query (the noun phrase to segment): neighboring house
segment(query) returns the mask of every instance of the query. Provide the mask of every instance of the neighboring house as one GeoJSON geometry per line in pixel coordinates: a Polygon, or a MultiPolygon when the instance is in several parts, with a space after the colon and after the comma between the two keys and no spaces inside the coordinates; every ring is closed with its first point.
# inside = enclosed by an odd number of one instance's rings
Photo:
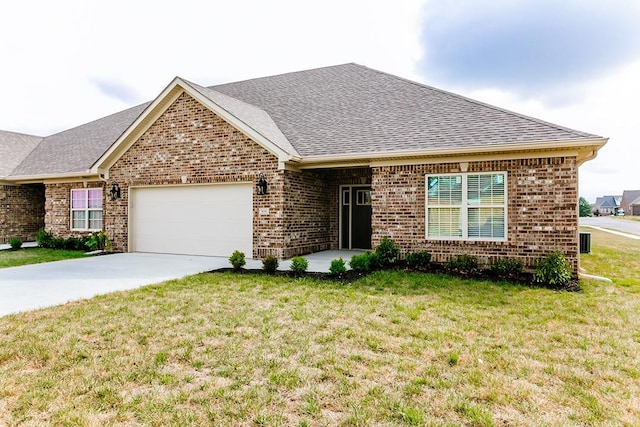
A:
{"type": "MultiPolygon", "coordinates": [[[[15,147],[14,160],[4,167],[3,188],[29,188],[33,214],[18,217],[26,223],[38,222],[56,235],[67,236],[105,229],[117,251],[132,251],[227,256],[236,248],[257,259],[271,254],[281,258],[328,249],[374,248],[386,235],[398,242],[402,252],[428,250],[436,261],[445,261],[455,254],[474,254],[484,262],[500,257],[517,257],[530,267],[535,259],[559,248],[578,270],[578,166],[594,157],[608,139],[535,119],[355,64],[348,64],[206,87],[176,77],[153,101],[48,137],[27,139],[35,148],[18,150],[24,138],[16,136],[8,145],[15,147]]],[[[11,199],[2,215],[16,217],[11,199]]],[[[4,240],[12,233],[3,230],[4,240]]]]}
{"type": "Polygon", "coordinates": [[[593,207],[593,212],[602,216],[615,215],[620,207],[620,202],[623,196],[617,196],[609,195],[607,196],[597,197],[596,201],[593,207]]]}
{"type": "Polygon", "coordinates": [[[640,190],[624,190],[621,198],[620,205],[621,208],[624,209],[625,215],[640,216],[640,190]]]}

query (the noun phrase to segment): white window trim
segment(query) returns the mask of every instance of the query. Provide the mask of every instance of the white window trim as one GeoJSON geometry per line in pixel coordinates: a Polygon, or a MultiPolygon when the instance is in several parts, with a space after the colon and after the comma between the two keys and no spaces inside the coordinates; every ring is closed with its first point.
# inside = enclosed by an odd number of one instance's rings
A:
{"type": "Polygon", "coordinates": [[[70,210],[70,230],[75,231],[102,231],[102,228],[88,228],[90,222],[89,217],[89,211],[101,211],[103,214],[102,219],[102,223],[104,226],[104,190],[101,188],[79,188],[77,189],[71,189],[70,194],[70,200],[69,204],[70,210]],[[89,208],[88,197],[90,190],[100,190],[102,193],[102,207],[98,208],[89,208]],[[73,208],[73,191],[84,191],[86,196],[86,208],[78,209],[73,208]],[[87,227],[83,228],[73,228],[73,211],[85,211],[86,223],[87,227]]]}
{"type": "Polygon", "coordinates": [[[507,171],[493,171],[489,172],[467,172],[447,173],[425,174],[424,178],[425,192],[425,240],[436,240],[475,241],[504,242],[508,240],[508,175],[507,171]],[[430,208],[428,200],[428,179],[431,177],[442,177],[445,176],[462,176],[462,201],[461,205],[442,205],[432,206],[435,208],[460,208],[461,218],[462,236],[429,236],[429,217],[428,213],[430,208]],[[504,208],[504,237],[499,238],[479,237],[468,237],[468,209],[478,207],[489,208],[504,208]],[[495,175],[501,173],[504,177],[504,200],[503,204],[481,205],[470,205],[468,202],[468,176],[487,175],[495,175]]]}

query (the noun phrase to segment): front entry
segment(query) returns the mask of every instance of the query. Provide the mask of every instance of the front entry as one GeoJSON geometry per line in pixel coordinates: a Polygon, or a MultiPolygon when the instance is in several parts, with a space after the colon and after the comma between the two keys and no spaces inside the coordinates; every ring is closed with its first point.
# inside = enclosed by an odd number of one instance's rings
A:
{"type": "Polygon", "coordinates": [[[340,245],[341,249],[371,249],[372,224],[371,219],[372,214],[371,197],[371,187],[367,186],[341,186],[341,234],[340,245]]]}

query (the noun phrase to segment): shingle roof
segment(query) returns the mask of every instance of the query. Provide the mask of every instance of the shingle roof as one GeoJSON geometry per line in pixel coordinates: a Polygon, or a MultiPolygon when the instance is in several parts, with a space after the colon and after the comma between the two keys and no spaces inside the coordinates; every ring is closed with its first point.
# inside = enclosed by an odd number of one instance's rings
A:
{"type": "Polygon", "coordinates": [[[545,141],[559,141],[598,138],[597,136],[541,121],[362,66],[353,63],[214,86],[215,90],[259,107],[267,112],[302,156],[329,155],[352,153],[428,150],[545,141]]]}
{"type": "Polygon", "coordinates": [[[96,160],[104,153],[140,114],[148,104],[142,104],[74,128],[46,137],[21,163],[13,172],[13,176],[49,175],[51,174],[88,171],[96,160]]]}
{"type": "MultiPolygon", "coordinates": [[[[483,147],[534,142],[577,141],[600,137],[538,120],[355,64],[346,64],[219,85],[208,88],[193,84],[192,88],[229,112],[286,152],[295,156],[328,156],[403,151],[434,151],[445,149],[483,147]]],[[[12,176],[47,175],[87,171],[109,148],[147,107],[146,103],[45,138],[13,171],[12,176]]]]}
{"type": "Polygon", "coordinates": [[[0,178],[9,175],[17,167],[42,140],[42,137],[4,131],[0,131],[0,178]]]}

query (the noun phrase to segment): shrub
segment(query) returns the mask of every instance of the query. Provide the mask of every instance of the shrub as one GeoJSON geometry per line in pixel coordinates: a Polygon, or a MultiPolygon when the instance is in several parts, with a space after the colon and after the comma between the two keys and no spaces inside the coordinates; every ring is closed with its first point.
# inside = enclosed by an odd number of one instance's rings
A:
{"type": "Polygon", "coordinates": [[[340,275],[345,273],[346,272],[346,268],[345,261],[341,258],[337,258],[339,259],[333,259],[330,266],[329,270],[330,274],[335,275],[340,275]]]}
{"type": "Polygon", "coordinates": [[[279,263],[278,259],[274,256],[270,255],[271,256],[268,256],[262,260],[263,270],[267,273],[271,274],[275,273],[279,265],[279,263]]]}
{"type": "Polygon", "coordinates": [[[490,271],[495,274],[499,276],[510,276],[517,275],[521,273],[523,269],[523,264],[522,260],[514,258],[501,258],[491,262],[490,267],[490,271]]]}
{"type": "Polygon", "coordinates": [[[233,267],[234,270],[238,271],[246,264],[245,255],[242,251],[235,250],[229,258],[229,261],[233,267]]]}
{"type": "Polygon", "coordinates": [[[47,248],[54,248],[54,239],[55,239],[52,233],[50,233],[43,229],[41,229],[37,232],[36,237],[36,242],[40,247],[47,248]]]}
{"type": "Polygon", "coordinates": [[[478,268],[478,257],[466,254],[461,254],[455,256],[448,261],[445,266],[447,270],[452,271],[457,271],[463,273],[467,273],[472,272],[478,268]]]}
{"type": "Polygon", "coordinates": [[[9,240],[9,244],[12,250],[17,250],[21,248],[23,243],[21,239],[17,238],[12,238],[9,240]]]}
{"type": "Polygon", "coordinates": [[[405,259],[407,265],[410,269],[417,270],[423,270],[428,268],[431,260],[431,254],[426,251],[419,251],[408,254],[405,259]]]}
{"type": "Polygon", "coordinates": [[[572,278],[572,270],[570,264],[561,251],[556,250],[545,257],[537,260],[535,266],[534,281],[538,283],[556,286],[562,286],[568,284],[572,278]]]}
{"type": "Polygon", "coordinates": [[[397,244],[393,240],[386,236],[384,236],[379,245],[375,249],[375,253],[377,257],[377,264],[379,264],[379,267],[384,268],[391,266],[395,263],[397,259],[399,254],[399,250],[397,244]]]}
{"type": "Polygon", "coordinates": [[[304,258],[300,256],[296,256],[296,257],[291,258],[290,270],[296,274],[300,274],[305,273],[308,267],[308,261],[304,258]]]}
{"type": "MultiPolygon", "coordinates": [[[[91,250],[104,250],[110,247],[110,241],[107,235],[104,231],[98,231],[90,234],[87,238],[83,239],[79,239],[75,244],[79,246],[85,246],[91,250]]],[[[82,247],[78,247],[78,249],[82,249],[82,247]]]]}
{"type": "Polygon", "coordinates": [[[371,259],[373,255],[371,252],[366,252],[362,254],[353,255],[349,263],[350,267],[353,271],[360,272],[365,272],[371,270],[371,259]]]}

